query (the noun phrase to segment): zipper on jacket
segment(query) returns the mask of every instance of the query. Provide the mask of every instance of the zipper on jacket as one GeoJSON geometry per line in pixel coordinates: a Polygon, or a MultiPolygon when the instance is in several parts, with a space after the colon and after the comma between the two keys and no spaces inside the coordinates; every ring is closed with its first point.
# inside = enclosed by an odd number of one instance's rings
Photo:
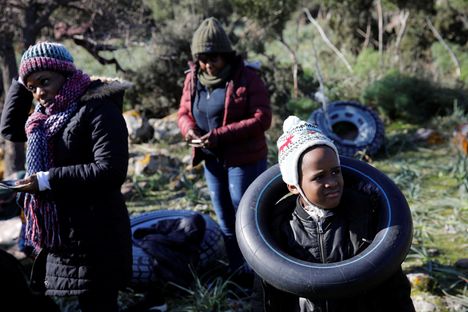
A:
{"type": "MultiPolygon", "coordinates": [[[[318,236],[320,248],[320,254],[322,263],[326,263],[325,258],[324,246],[323,241],[323,233],[324,233],[322,225],[322,221],[320,218],[317,222],[318,236]]],[[[329,312],[328,301],[326,298],[325,300],[325,311],[323,312],[329,312]]]]}
{"type": "Polygon", "coordinates": [[[320,246],[320,254],[322,262],[323,263],[325,263],[324,249],[323,240],[323,235],[322,220],[319,219],[317,222],[319,244],[320,246]]]}

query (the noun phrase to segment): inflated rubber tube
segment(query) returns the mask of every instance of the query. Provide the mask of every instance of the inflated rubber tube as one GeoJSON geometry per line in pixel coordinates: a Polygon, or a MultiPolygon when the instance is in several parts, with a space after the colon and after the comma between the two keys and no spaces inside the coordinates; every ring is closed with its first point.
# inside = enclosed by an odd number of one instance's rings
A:
{"type": "Polygon", "coordinates": [[[288,191],[282,179],[278,164],[271,167],[257,178],[249,187],[241,200],[236,219],[236,232],[240,248],[247,262],[260,277],[276,288],[303,297],[316,299],[349,297],[372,288],[392,275],[398,269],[408,253],[412,239],[412,223],[410,210],[404,196],[398,188],[386,175],[364,162],[346,157],[340,157],[346,187],[363,182],[378,192],[378,231],[372,243],[361,253],[344,261],[324,264],[302,261],[287,254],[280,249],[268,227],[275,205],[288,191]]]}

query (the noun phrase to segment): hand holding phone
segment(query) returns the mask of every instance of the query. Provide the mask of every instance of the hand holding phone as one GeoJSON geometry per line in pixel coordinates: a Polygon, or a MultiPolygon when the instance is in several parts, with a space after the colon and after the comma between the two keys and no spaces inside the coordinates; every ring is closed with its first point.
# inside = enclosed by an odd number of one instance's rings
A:
{"type": "Polygon", "coordinates": [[[197,147],[201,147],[202,145],[202,140],[200,139],[193,139],[189,141],[189,145],[192,146],[197,147]]]}
{"type": "Polygon", "coordinates": [[[0,181],[0,187],[1,187],[13,190],[17,189],[22,187],[22,185],[17,183],[18,180],[2,180],[4,181],[0,181]]]}
{"type": "Polygon", "coordinates": [[[13,180],[4,180],[0,181],[0,187],[9,189],[13,191],[20,192],[35,193],[39,191],[39,187],[37,178],[35,174],[23,179],[13,180]]]}

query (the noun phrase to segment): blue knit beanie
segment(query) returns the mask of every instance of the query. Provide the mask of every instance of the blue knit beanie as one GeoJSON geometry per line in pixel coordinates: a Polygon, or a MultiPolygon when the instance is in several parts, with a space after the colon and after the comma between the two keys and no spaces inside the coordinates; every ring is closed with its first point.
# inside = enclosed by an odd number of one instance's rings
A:
{"type": "Polygon", "coordinates": [[[73,57],[65,47],[61,43],[47,42],[40,42],[28,48],[24,53],[21,59],[19,71],[19,75],[23,81],[33,72],[48,70],[52,71],[56,71],[64,73],[70,73],[76,71],[76,67],[73,63],[73,57]]]}

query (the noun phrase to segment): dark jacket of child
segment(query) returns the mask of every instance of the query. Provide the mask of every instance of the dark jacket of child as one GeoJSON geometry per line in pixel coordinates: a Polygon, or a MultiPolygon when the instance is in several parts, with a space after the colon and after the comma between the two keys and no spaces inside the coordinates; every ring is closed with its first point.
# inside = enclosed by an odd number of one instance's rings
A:
{"type": "MultiPolygon", "coordinates": [[[[274,233],[280,245],[287,254],[302,260],[315,263],[327,263],[343,261],[352,257],[365,249],[376,234],[376,216],[370,198],[353,190],[345,189],[339,206],[331,210],[326,211],[325,216],[319,221],[315,221],[303,208],[299,202],[297,196],[291,196],[277,204],[295,207],[293,213],[289,208],[289,216],[277,216],[271,229],[276,229],[277,233],[274,233]]],[[[415,310],[410,295],[410,283],[400,268],[397,272],[377,287],[350,298],[322,300],[304,298],[276,289],[270,285],[264,283],[265,311],[337,312],[396,311],[402,312],[415,310]]]]}

